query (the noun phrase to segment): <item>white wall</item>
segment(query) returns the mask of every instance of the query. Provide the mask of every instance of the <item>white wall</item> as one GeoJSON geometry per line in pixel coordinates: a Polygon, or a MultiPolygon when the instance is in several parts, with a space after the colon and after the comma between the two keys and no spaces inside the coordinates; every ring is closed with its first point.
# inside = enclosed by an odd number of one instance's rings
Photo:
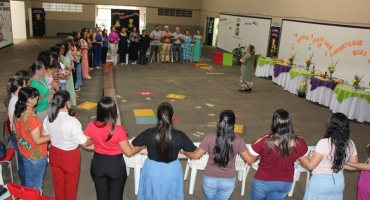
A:
{"type": "Polygon", "coordinates": [[[13,34],[13,38],[16,39],[25,39],[27,38],[26,27],[26,23],[25,18],[26,20],[25,13],[25,8],[24,1],[10,1],[11,11],[12,24],[13,34]]]}

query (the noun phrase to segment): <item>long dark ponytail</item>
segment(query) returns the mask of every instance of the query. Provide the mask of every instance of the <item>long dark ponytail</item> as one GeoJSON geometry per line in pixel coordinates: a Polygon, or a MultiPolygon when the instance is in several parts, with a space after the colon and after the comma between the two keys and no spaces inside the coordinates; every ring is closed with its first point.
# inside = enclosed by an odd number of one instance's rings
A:
{"type": "Polygon", "coordinates": [[[24,79],[20,76],[14,76],[10,78],[9,77],[7,88],[7,92],[4,103],[5,107],[8,108],[9,103],[13,93],[17,91],[19,87],[23,87],[23,86],[25,83],[24,79]]]}
{"type": "Polygon", "coordinates": [[[228,163],[233,156],[234,154],[233,147],[233,143],[235,138],[234,131],[235,117],[235,113],[231,110],[225,110],[220,113],[219,121],[217,127],[217,133],[216,144],[213,150],[215,154],[214,163],[218,165],[220,167],[225,167],[229,164],[228,163]]]}
{"type": "Polygon", "coordinates": [[[298,136],[294,135],[292,120],[289,113],[286,110],[282,109],[278,109],[273,115],[271,129],[271,133],[269,136],[268,140],[266,141],[268,145],[268,153],[270,153],[275,147],[275,143],[277,140],[278,144],[279,150],[278,154],[283,157],[289,156],[291,153],[291,142],[293,139],[295,148],[298,143],[298,136]]]}
{"type": "Polygon", "coordinates": [[[14,113],[17,118],[20,118],[21,114],[27,109],[27,103],[28,99],[33,98],[35,98],[39,96],[39,93],[37,89],[30,87],[24,87],[20,89],[18,93],[18,101],[16,102],[15,109],[14,113]]]}
{"type": "Polygon", "coordinates": [[[64,91],[62,90],[57,92],[53,95],[53,99],[50,105],[50,109],[48,115],[48,121],[52,123],[57,117],[60,109],[64,108],[66,105],[66,104],[70,99],[70,95],[68,91],[64,91]]]}
{"type": "Polygon", "coordinates": [[[104,97],[99,100],[97,108],[97,114],[96,121],[94,121],[94,125],[98,127],[98,128],[102,128],[106,126],[108,123],[111,127],[111,129],[109,135],[105,141],[109,141],[112,137],[115,129],[115,125],[117,121],[117,117],[118,117],[116,104],[113,98],[109,97],[104,97]]]}
{"type": "Polygon", "coordinates": [[[155,134],[155,139],[157,143],[157,147],[159,154],[160,160],[166,163],[168,163],[171,161],[172,139],[173,123],[172,125],[173,110],[172,105],[166,102],[162,102],[159,106],[157,110],[157,116],[158,122],[156,128],[157,132],[155,134]]]}
{"type": "Polygon", "coordinates": [[[341,113],[336,113],[334,114],[333,114],[330,120],[328,129],[326,131],[324,138],[330,138],[331,140],[331,150],[332,152],[334,148],[334,157],[332,161],[332,166],[331,168],[335,174],[342,170],[346,161],[347,155],[347,149],[350,143],[349,138],[350,131],[349,126],[349,121],[346,115],[345,115],[341,113]]]}

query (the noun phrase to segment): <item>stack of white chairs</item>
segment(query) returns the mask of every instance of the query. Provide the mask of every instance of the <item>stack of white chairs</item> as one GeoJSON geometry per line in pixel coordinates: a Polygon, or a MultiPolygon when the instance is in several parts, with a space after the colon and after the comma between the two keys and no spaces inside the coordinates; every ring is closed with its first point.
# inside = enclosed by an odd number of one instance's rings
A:
{"type": "MultiPolygon", "coordinates": [[[[135,195],[137,195],[139,187],[140,176],[142,167],[143,167],[144,163],[147,158],[147,155],[142,154],[138,153],[130,157],[128,157],[123,154],[124,159],[126,164],[127,176],[129,176],[130,170],[130,168],[133,168],[134,170],[135,190],[135,195]]],[[[129,140],[130,145],[131,144],[131,140],[129,140]]]]}
{"type": "MultiPolygon", "coordinates": [[[[191,169],[191,173],[189,190],[189,194],[193,195],[194,188],[197,172],[197,170],[204,170],[208,161],[209,156],[207,151],[201,158],[197,160],[195,160],[188,158],[188,161],[186,167],[184,176],[184,180],[186,180],[188,175],[189,169],[190,167],[191,169]]],[[[199,147],[200,143],[201,142],[194,142],[194,145],[198,147],[199,147]]]]}
{"type": "Polygon", "coordinates": [[[237,154],[235,164],[235,168],[238,173],[238,180],[243,182],[242,183],[241,196],[244,196],[245,186],[246,178],[248,173],[250,169],[250,168],[249,164],[244,161],[239,154],[237,154]]]}

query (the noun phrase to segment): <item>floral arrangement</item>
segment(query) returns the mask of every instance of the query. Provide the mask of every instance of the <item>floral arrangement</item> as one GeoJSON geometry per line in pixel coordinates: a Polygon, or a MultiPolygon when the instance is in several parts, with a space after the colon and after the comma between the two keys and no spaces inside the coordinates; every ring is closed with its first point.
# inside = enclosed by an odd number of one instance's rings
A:
{"type": "Polygon", "coordinates": [[[328,66],[328,70],[330,75],[329,78],[331,81],[332,79],[332,74],[335,72],[336,68],[337,65],[339,60],[338,60],[334,63],[333,61],[332,64],[328,66]]]}
{"type": "Polygon", "coordinates": [[[298,52],[290,54],[289,61],[290,61],[290,65],[293,65],[293,61],[295,60],[295,57],[297,53],[298,52]]]}
{"type": "Polygon", "coordinates": [[[299,98],[300,97],[305,98],[307,90],[307,82],[305,81],[303,81],[300,86],[298,90],[297,90],[299,98]]]}
{"type": "Polygon", "coordinates": [[[307,58],[306,59],[306,66],[307,66],[306,70],[309,71],[309,68],[312,63],[313,53],[307,58]]]}
{"type": "Polygon", "coordinates": [[[352,79],[354,89],[356,89],[356,90],[360,88],[362,81],[361,81],[364,75],[360,76],[358,76],[357,73],[354,77],[353,81],[352,79]]]}

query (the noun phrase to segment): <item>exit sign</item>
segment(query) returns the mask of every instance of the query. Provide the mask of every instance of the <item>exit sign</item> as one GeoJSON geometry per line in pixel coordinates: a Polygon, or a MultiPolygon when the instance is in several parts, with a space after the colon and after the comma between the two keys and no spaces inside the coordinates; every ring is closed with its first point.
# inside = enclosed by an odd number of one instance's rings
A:
{"type": "Polygon", "coordinates": [[[281,25],[277,22],[275,22],[274,21],[273,26],[275,26],[279,27],[281,25]]]}

